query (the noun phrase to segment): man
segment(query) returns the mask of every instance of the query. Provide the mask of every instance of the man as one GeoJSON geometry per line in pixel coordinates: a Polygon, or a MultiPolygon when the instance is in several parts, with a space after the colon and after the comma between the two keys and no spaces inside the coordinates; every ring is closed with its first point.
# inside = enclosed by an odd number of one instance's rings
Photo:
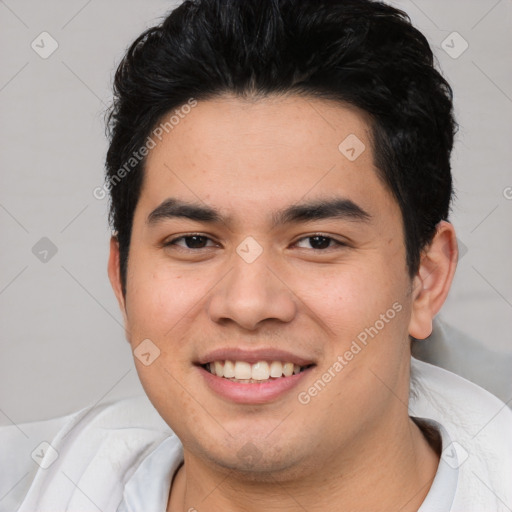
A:
{"type": "Polygon", "coordinates": [[[151,403],[142,398],[83,410],[61,420],[59,431],[43,452],[41,465],[21,499],[20,511],[203,511],[316,510],[456,512],[511,510],[512,494],[507,479],[512,470],[511,413],[502,402],[480,388],[448,372],[411,359],[411,339],[426,339],[450,288],[458,257],[454,227],[447,221],[452,190],[449,162],[454,130],[450,87],[435,68],[428,43],[399,10],[370,0],[199,0],[184,2],[162,24],[145,32],[131,45],[116,74],[107,167],[113,229],[108,270],[121,309],[141,382],[151,403]]]}

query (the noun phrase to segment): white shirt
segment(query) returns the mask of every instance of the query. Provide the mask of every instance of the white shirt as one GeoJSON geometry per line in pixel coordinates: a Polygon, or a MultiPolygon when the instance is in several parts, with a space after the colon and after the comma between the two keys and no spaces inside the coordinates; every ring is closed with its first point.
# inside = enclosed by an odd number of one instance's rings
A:
{"type": "MultiPolygon", "coordinates": [[[[165,512],[167,504],[172,476],[183,461],[183,450],[180,441],[152,406],[146,395],[84,409],[73,414],[53,420],[0,428],[0,512],[93,512],[165,512]]],[[[503,402],[476,385],[443,369],[412,359],[412,386],[409,413],[437,428],[441,435],[443,452],[433,484],[418,512],[503,512],[512,510],[512,413],[503,402]]]]}

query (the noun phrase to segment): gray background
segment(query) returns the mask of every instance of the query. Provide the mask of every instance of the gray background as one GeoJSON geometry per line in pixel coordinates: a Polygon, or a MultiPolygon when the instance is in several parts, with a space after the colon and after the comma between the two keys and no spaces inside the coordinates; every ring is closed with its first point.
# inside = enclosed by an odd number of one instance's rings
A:
{"type": "MultiPolygon", "coordinates": [[[[107,278],[106,267],[108,252],[107,200],[94,199],[93,190],[103,184],[103,164],[106,148],[103,115],[109,103],[112,75],[126,46],[144,29],[156,23],[175,3],[160,0],[56,1],[0,0],[0,105],[1,113],[0,230],[1,236],[0,267],[0,425],[61,416],[90,404],[142,393],[122,325],[122,320],[107,278]],[[47,31],[58,44],[57,50],[45,60],[30,46],[34,40],[39,52],[50,49],[51,41],[40,33],[47,31]],[[52,243],[58,251],[52,255],[52,243]]],[[[494,350],[511,352],[512,308],[512,143],[511,132],[512,106],[512,0],[415,0],[390,2],[406,11],[431,42],[442,70],[454,88],[457,119],[461,125],[452,159],[457,195],[452,217],[462,248],[462,256],[450,296],[441,317],[494,350]]]]}

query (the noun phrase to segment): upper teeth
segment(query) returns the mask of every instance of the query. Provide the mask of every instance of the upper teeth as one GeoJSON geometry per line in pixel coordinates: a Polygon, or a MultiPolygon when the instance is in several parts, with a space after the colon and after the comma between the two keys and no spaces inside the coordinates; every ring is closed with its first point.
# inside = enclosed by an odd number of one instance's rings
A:
{"type": "Polygon", "coordinates": [[[272,361],[270,364],[265,361],[260,361],[254,364],[241,361],[233,361],[228,360],[224,361],[217,361],[209,363],[209,369],[211,373],[219,377],[230,378],[234,378],[238,380],[256,380],[260,381],[267,380],[271,377],[276,378],[284,376],[287,377],[300,372],[301,367],[290,362],[283,363],[279,361],[272,361]]]}

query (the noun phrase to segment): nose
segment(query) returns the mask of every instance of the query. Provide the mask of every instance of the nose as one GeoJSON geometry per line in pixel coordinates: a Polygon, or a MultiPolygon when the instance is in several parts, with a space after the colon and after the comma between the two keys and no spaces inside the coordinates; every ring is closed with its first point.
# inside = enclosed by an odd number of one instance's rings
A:
{"type": "Polygon", "coordinates": [[[279,273],[269,266],[269,260],[262,254],[257,260],[249,263],[236,256],[233,268],[226,276],[214,289],[208,304],[208,311],[210,319],[215,322],[222,323],[234,322],[244,329],[249,330],[255,330],[262,322],[272,320],[288,323],[296,316],[297,304],[293,292],[279,273]]]}

